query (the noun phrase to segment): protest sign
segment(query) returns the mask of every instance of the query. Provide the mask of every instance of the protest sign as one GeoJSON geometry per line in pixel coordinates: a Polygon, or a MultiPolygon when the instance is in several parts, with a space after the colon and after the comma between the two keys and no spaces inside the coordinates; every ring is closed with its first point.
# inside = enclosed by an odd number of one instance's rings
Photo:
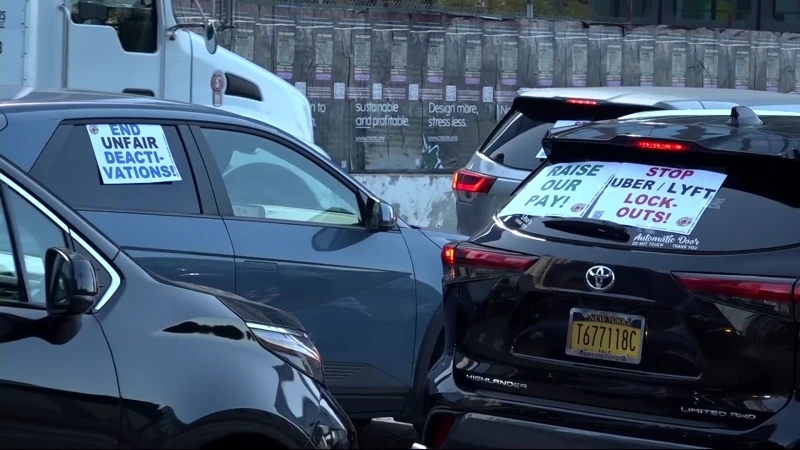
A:
{"type": "Polygon", "coordinates": [[[620,163],[588,162],[578,162],[576,163],[563,163],[551,165],[540,172],[499,212],[501,216],[518,214],[523,215],[569,217],[579,217],[583,215],[589,206],[615,173],[620,163]]]}
{"type": "Polygon", "coordinates": [[[139,184],[181,181],[181,177],[174,161],[161,125],[111,124],[86,125],[101,176],[103,184],[139,184]]]}
{"type": "Polygon", "coordinates": [[[608,186],[600,195],[590,214],[590,218],[608,220],[623,225],[687,235],[691,233],[701,216],[712,200],[726,178],[724,174],[708,171],[622,163],[608,186]]]}

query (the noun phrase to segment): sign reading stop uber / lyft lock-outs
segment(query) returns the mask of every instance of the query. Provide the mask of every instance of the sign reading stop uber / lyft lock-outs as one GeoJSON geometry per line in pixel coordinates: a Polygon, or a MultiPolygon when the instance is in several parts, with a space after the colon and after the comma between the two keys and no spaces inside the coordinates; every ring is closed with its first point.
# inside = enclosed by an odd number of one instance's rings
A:
{"type": "Polygon", "coordinates": [[[103,184],[143,184],[181,181],[181,177],[170,150],[161,125],[114,124],[86,125],[102,179],[103,184]]]}
{"type": "Polygon", "coordinates": [[[611,221],[624,225],[688,235],[693,229],[700,217],[724,182],[726,175],[708,171],[624,163],[619,166],[615,175],[606,188],[599,196],[589,217],[611,221]]]}

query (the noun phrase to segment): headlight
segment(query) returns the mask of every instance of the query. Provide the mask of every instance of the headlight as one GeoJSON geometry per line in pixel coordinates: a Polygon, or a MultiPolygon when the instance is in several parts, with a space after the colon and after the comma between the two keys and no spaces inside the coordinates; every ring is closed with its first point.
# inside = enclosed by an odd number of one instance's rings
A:
{"type": "Polygon", "coordinates": [[[324,372],[321,358],[318,351],[305,332],[267,325],[248,323],[248,326],[262,345],[296,368],[317,381],[324,384],[324,372]]]}

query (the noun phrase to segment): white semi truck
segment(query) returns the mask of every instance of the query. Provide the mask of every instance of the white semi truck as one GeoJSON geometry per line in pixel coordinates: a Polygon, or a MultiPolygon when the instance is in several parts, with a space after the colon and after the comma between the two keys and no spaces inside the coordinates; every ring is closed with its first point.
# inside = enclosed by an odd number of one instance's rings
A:
{"type": "MultiPolygon", "coordinates": [[[[211,19],[196,0],[192,4],[199,13],[197,23],[180,23],[175,17],[172,0],[5,0],[0,5],[0,85],[27,88],[63,88],[136,94],[217,107],[261,121],[281,129],[307,142],[324,154],[314,143],[310,103],[301,92],[269,71],[217,45],[217,21],[211,19]]],[[[228,10],[232,10],[232,0],[214,0],[228,10]]]]}

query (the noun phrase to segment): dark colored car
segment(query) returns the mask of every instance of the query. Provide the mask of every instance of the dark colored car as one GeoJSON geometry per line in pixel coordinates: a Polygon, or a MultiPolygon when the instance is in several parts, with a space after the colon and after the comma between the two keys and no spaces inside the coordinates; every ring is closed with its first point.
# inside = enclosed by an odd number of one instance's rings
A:
{"type": "Polygon", "coordinates": [[[562,123],[613,119],[636,112],[666,110],[685,110],[727,108],[738,105],[754,108],[788,111],[798,111],[800,100],[796,96],[771,92],[728,89],[678,88],[668,87],[637,87],[568,88],[547,88],[526,90],[517,97],[511,107],[463,169],[454,172],[452,185],[456,199],[457,227],[459,233],[471,235],[486,224],[519,186],[544,160],[540,151],[542,138],[548,130],[562,123]]]}
{"type": "Polygon", "coordinates": [[[0,156],[0,448],[216,448],[221,446],[299,448],[356,448],[355,429],[345,413],[325,387],[320,356],[296,318],[288,313],[220,291],[152,276],[87,221],[0,156]]]}
{"type": "Polygon", "coordinates": [[[800,238],[800,152],[800,117],[773,113],[760,117],[740,106],[734,109],[642,119],[614,120],[565,128],[544,141],[548,157],[486,227],[468,241],[450,244],[442,251],[445,268],[446,355],[429,374],[424,445],[431,448],[796,448],[800,443],[800,403],[798,353],[800,238]]]}
{"type": "Polygon", "coordinates": [[[299,319],[324,358],[327,385],[354,421],[387,416],[423,425],[419,401],[425,376],[440,355],[443,343],[443,316],[441,308],[441,246],[451,238],[443,233],[413,228],[396,219],[392,210],[341,169],[296,138],[256,121],[209,107],[124,95],[61,91],[31,91],[0,102],[6,123],[0,133],[1,153],[99,228],[143,267],[167,279],[197,284],[235,293],[247,299],[292,313],[299,319]]]}

